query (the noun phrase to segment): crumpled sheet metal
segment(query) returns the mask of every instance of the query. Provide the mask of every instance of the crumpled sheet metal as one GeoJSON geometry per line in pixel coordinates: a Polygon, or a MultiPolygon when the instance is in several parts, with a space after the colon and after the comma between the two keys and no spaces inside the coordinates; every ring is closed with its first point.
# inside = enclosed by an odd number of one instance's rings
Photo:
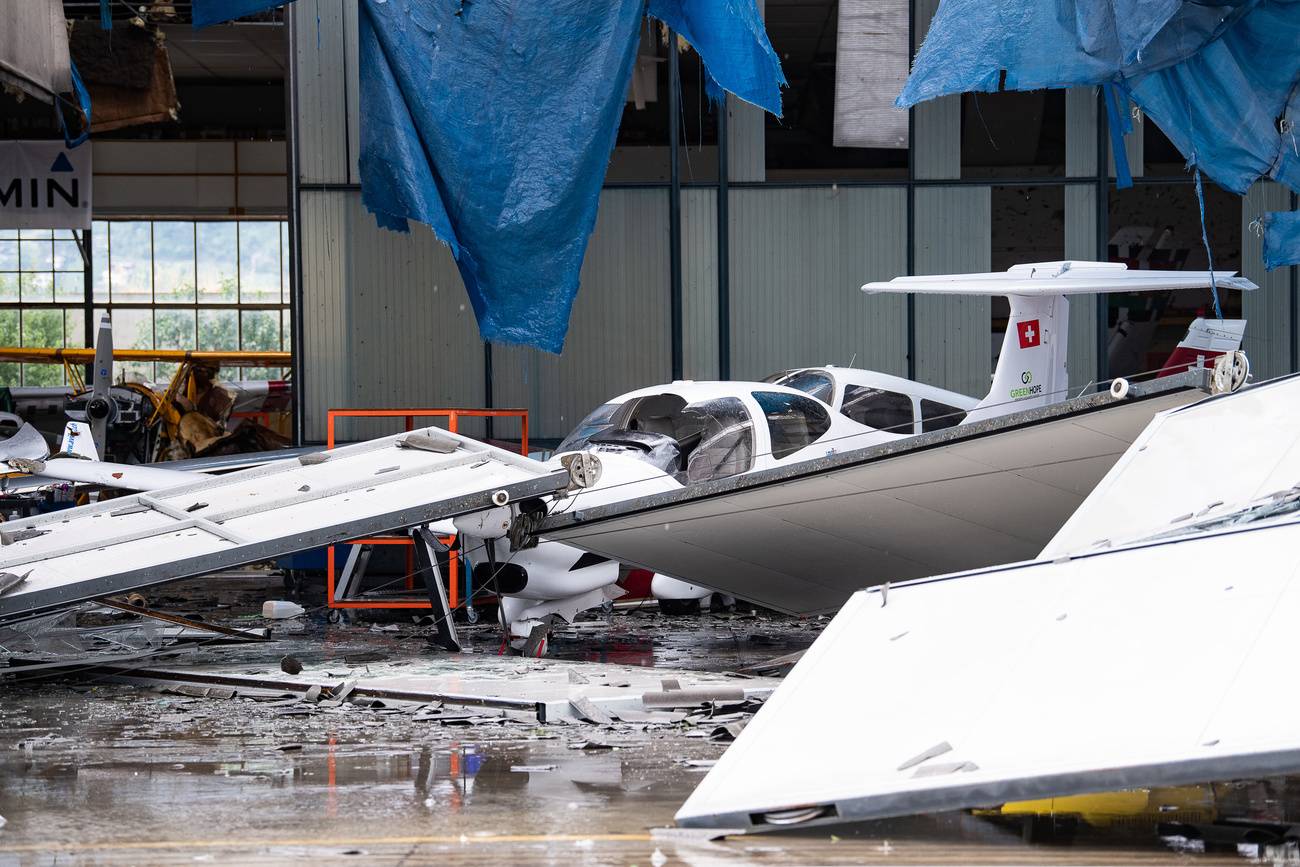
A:
{"type": "MultiPolygon", "coordinates": [[[[381,226],[404,232],[410,219],[429,225],[455,257],[485,340],[534,346],[557,354],[562,350],[583,261],[634,66],[642,19],[647,13],[678,31],[703,58],[710,92],[717,98],[723,89],[778,115],[784,78],[754,0],[502,0],[359,0],[362,198],[381,226]]],[[[196,0],[195,18],[210,21],[219,6],[253,11],[275,5],[264,0],[196,0]]]]}
{"type": "Polygon", "coordinates": [[[930,98],[966,91],[996,91],[1004,70],[1003,88],[1016,90],[1114,84],[1155,121],[1188,160],[1225,188],[1241,195],[1258,177],[1272,177],[1300,191],[1300,153],[1291,130],[1279,127],[1279,117],[1293,124],[1300,116],[1300,0],[1001,0],[943,0],[897,104],[904,108],[930,98]]]}

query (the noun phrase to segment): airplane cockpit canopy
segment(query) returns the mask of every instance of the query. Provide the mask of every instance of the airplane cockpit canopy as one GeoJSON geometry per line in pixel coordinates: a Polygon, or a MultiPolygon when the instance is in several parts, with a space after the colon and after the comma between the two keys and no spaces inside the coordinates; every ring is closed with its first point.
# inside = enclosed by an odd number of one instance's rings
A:
{"type": "Polygon", "coordinates": [[[594,411],[557,447],[557,453],[590,449],[617,449],[640,457],[685,484],[725,477],[745,472],[752,468],[754,459],[753,421],[743,402],[736,397],[720,397],[688,404],[681,396],[669,392],[630,399],[624,404],[605,404],[594,411]]]}

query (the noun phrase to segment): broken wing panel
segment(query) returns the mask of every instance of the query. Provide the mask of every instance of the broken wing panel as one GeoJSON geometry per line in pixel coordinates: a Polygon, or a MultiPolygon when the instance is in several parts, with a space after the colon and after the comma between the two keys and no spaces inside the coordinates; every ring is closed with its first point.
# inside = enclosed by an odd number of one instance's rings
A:
{"type": "Polygon", "coordinates": [[[418,432],[448,443],[450,453],[398,446],[413,434],[403,434],[171,488],[4,524],[7,545],[0,547],[0,572],[26,579],[0,595],[0,622],[77,601],[260,560],[491,507],[493,493],[504,490],[509,501],[549,494],[568,484],[568,472],[436,429],[418,432]]]}
{"type": "Polygon", "coordinates": [[[1300,521],[1107,551],[1064,562],[1039,562],[858,592],[678,812],[676,821],[685,826],[763,830],[983,806],[1019,800],[1134,787],[1175,785],[1300,771],[1300,695],[1275,685],[1287,681],[1300,611],[1300,521]]]}
{"type": "Polygon", "coordinates": [[[1203,394],[1183,386],[1167,390],[1161,385],[1133,387],[1148,396],[1117,403],[1102,394],[784,468],[754,473],[550,519],[542,530],[544,536],[631,565],[636,565],[795,615],[836,610],[856,590],[877,584],[1031,559],[1042,549],[1157,412],[1187,404],[1203,394]]]}
{"type": "Polygon", "coordinates": [[[1042,551],[1043,558],[1080,551],[1106,540],[1117,542],[1142,537],[1190,519],[1203,520],[1300,484],[1300,376],[1291,376],[1253,386],[1198,404],[1194,411],[1170,411],[1157,416],[1089,497],[1042,551]]]}

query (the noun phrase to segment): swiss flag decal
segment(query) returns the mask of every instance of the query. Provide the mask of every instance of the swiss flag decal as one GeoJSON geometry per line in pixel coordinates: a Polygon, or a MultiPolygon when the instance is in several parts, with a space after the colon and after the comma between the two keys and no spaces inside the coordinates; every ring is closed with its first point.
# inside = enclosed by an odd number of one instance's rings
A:
{"type": "Polygon", "coordinates": [[[1039,346],[1041,342],[1041,336],[1038,319],[1020,321],[1017,326],[1020,349],[1025,349],[1039,346]]]}

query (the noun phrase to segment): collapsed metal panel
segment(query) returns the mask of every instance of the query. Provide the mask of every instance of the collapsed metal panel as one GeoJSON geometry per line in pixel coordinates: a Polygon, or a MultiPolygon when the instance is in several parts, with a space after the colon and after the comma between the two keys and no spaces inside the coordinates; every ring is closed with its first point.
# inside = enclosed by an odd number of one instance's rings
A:
{"type": "Polygon", "coordinates": [[[1071,517],[1042,552],[1043,558],[1140,538],[1187,521],[1207,519],[1300,484],[1300,375],[1293,375],[1249,387],[1158,416],[1113,467],[1091,497],[1071,517]]]}
{"type": "Polygon", "coordinates": [[[26,579],[0,596],[0,623],[71,603],[245,564],[342,541],[420,525],[433,520],[492,507],[494,493],[503,492],[509,501],[550,494],[569,484],[565,471],[432,427],[184,485],[4,524],[5,545],[0,548],[0,572],[26,579]],[[400,442],[423,434],[451,452],[399,447],[400,442]]]}
{"type": "Polygon", "coordinates": [[[1033,558],[1054,535],[1155,414],[1190,402],[1204,395],[1192,387],[1204,374],[1194,372],[1134,387],[1122,402],[1101,394],[796,465],[693,486],[685,490],[638,498],[547,519],[541,535],[606,557],[673,576],[788,613],[808,614],[837,609],[854,591],[872,585],[1033,558]]]}
{"type": "Polygon", "coordinates": [[[1242,528],[1086,555],[1072,560],[1044,561],[857,592],[675,816],[683,826],[765,830],[982,806],[1019,800],[1125,788],[1184,784],[1300,772],[1300,695],[1277,685],[1288,682],[1297,644],[1294,625],[1300,617],[1300,523],[1293,513],[1286,523],[1242,528]]]}

